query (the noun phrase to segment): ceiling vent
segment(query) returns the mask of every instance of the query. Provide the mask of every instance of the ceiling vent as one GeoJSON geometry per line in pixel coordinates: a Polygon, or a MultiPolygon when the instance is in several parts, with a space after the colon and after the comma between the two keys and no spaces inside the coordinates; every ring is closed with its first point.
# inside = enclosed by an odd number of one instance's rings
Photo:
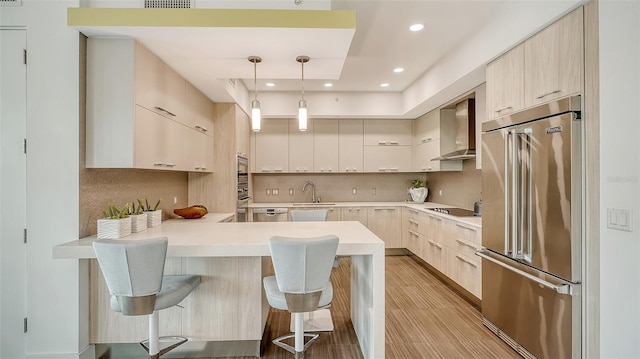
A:
{"type": "Polygon", "coordinates": [[[144,8],[192,8],[192,3],[191,5],[192,0],[144,0],[144,8]]]}
{"type": "Polygon", "coordinates": [[[0,0],[0,7],[17,7],[22,5],[22,0],[0,0]]]}

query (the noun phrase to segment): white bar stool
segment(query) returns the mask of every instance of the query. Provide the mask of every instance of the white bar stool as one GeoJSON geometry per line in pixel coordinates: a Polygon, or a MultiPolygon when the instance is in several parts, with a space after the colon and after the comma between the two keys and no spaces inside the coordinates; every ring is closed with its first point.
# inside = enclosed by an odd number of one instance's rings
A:
{"type": "Polygon", "coordinates": [[[294,354],[294,359],[302,359],[307,348],[318,338],[319,334],[304,334],[304,314],[329,305],[333,297],[333,288],[330,281],[330,275],[339,240],[335,234],[312,238],[301,238],[273,237],[269,240],[269,244],[276,276],[264,277],[263,282],[268,302],[274,309],[287,310],[293,314],[295,324],[294,333],[283,336],[273,340],[274,344],[294,354]],[[295,338],[295,346],[285,344],[284,340],[291,338],[295,338]],[[311,338],[305,344],[305,337],[311,338]]]}
{"type": "Polygon", "coordinates": [[[193,275],[175,275],[167,276],[163,275],[168,243],[167,237],[144,240],[112,240],[102,239],[94,242],[93,247],[111,295],[111,306],[113,311],[120,312],[126,316],[149,315],[149,339],[140,343],[148,353],[149,358],[158,358],[187,341],[187,338],[175,336],[165,337],[159,337],[159,311],[177,305],[200,284],[201,276],[193,275]],[[173,343],[160,350],[160,341],[173,343]]]}

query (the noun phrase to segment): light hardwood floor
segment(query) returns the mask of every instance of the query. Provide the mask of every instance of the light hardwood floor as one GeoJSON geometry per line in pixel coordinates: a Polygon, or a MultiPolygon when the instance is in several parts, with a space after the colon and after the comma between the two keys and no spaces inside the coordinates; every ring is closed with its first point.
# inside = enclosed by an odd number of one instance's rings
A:
{"type": "MultiPolygon", "coordinates": [[[[481,324],[481,314],[478,309],[468,302],[424,267],[419,259],[413,256],[386,256],[386,358],[394,359],[443,358],[452,359],[521,358],[518,354],[501,341],[481,324]]],[[[362,356],[349,315],[350,261],[348,258],[340,258],[340,266],[332,271],[332,281],[334,288],[334,298],[331,308],[335,329],[333,332],[322,333],[319,339],[308,349],[306,359],[358,359],[362,356]]],[[[267,323],[262,358],[275,359],[291,359],[292,355],[271,343],[272,339],[289,333],[289,312],[271,310],[267,323]]]]}

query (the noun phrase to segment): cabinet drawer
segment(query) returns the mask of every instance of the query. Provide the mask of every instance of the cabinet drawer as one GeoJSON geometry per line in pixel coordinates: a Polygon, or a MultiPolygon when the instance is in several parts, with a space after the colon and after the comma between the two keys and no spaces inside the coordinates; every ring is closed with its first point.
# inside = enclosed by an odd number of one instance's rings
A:
{"type": "Polygon", "coordinates": [[[474,262],[480,262],[480,258],[474,254],[475,252],[481,249],[480,245],[463,239],[457,236],[453,236],[451,246],[455,253],[463,255],[467,257],[474,262]]]}
{"type": "Polygon", "coordinates": [[[445,275],[450,276],[450,267],[449,262],[452,254],[450,249],[441,243],[429,238],[425,238],[423,245],[423,254],[422,259],[424,260],[433,267],[445,275]]]}
{"type": "Polygon", "coordinates": [[[341,215],[343,221],[358,221],[362,223],[362,224],[366,226],[368,225],[367,216],[367,211],[365,208],[357,207],[342,208],[342,217],[341,215]]]}
{"type": "Polygon", "coordinates": [[[407,230],[407,241],[404,246],[407,249],[416,255],[421,258],[423,257],[423,249],[424,237],[416,232],[411,230],[407,230]]]}
{"type": "Polygon", "coordinates": [[[413,120],[368,120],[364,122],[364,145],[379,146],[391,146],[402,145],[413,146],[413,120]]]}
{"type": "Polygon", "coordinates": [[[453,256],[452,271],[453,279],[465,289],[480,299],[482,298],[482,269],[481,262],[476,262],[463,255],[457,254],[453,256]]]}
{"type": "Polygon", "coordinates": [[[457,237],[469,242],[477,244],[477,245],[481,245],[481,230],[463,225],[459,223],[454,223],[453,230],[453,234],[457,237]]]}

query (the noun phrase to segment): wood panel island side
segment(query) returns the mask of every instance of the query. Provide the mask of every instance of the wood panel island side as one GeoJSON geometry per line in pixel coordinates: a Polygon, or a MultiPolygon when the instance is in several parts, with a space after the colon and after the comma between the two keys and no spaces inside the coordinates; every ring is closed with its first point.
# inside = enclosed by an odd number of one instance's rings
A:
{"type": "MultiPolygon", "coordinates": [[[[359,222],[275,222],[217,223],[215,216],[195,220],[173,219],[163,222],[161,226],[133,234],[125,239],[142,239],[168,236],[169,244],[165,274],[196,274],[202,277],[201,285],[178,306],[162,311],[160,315],[160,335],[183,335],[191,340],[184,350],[201,353],[204,348],[222,344],[226,355],[258,356],[269,309],[262,286],[262,278],[271,273],[270,256],[268,241],[271,236],[307,237],[334,234],[339,237],[338,256],[351,256],[351,317],[364,358],[385,358],[385,243],[359,222]]],[[[109,294],[96,260],[92,245],[96,237],[92,236],[53,247],[53,258],[89,261],[89,291],[88,298],[80,298],[89,303],[89,335],[91,344],[112,343],[134,343],[147,338],[147,317],[126,317],[111,311],[109,294]]]]}

